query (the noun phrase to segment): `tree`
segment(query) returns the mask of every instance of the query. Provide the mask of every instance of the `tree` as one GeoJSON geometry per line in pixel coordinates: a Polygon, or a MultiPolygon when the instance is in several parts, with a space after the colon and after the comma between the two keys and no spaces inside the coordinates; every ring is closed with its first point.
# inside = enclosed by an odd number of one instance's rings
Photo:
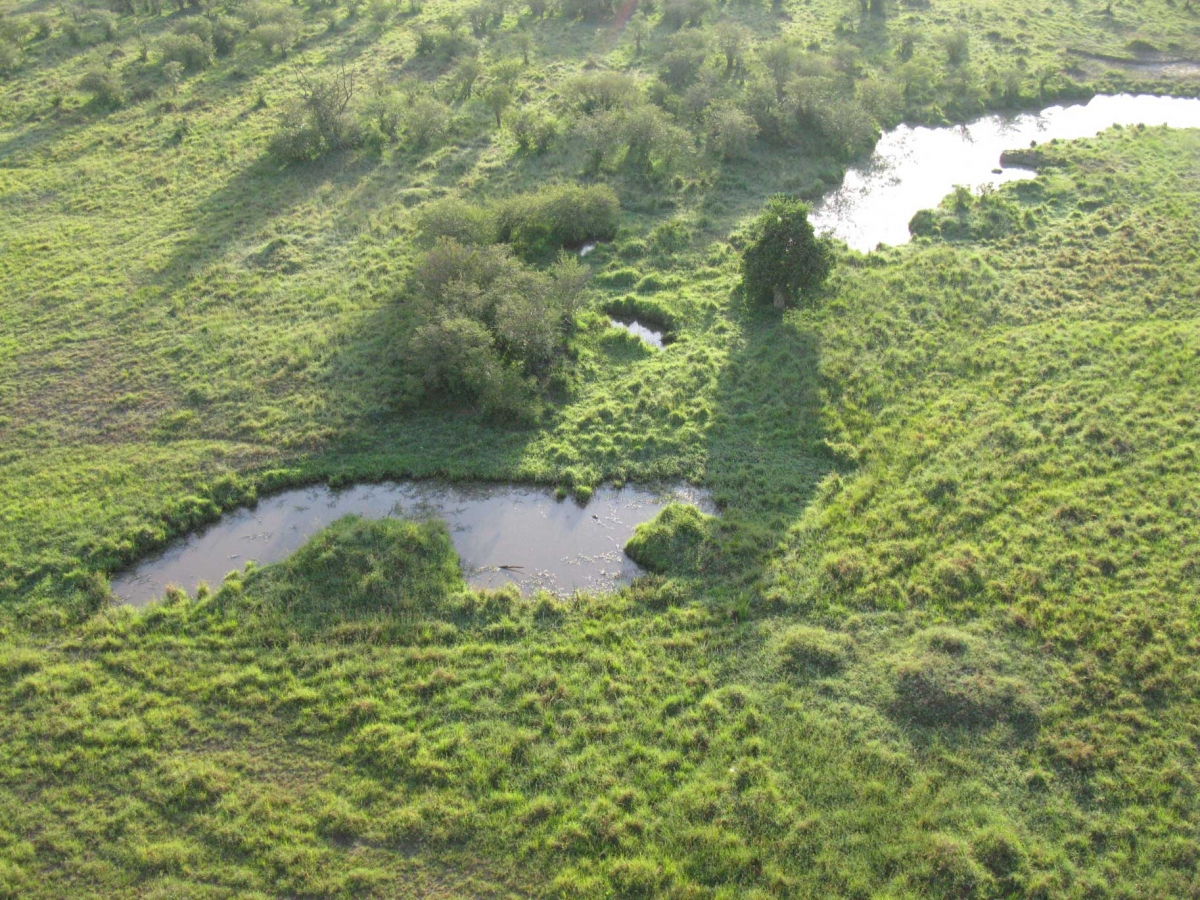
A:
{"type": "Polygon", "coordinates": [[[723,21],[716,28],[717,41],[721,51],[726,57],[726,71],[743,68],[745,51],[749,42],[750,32],[745,27],[735,22],[723,21]]]}
{"type": "Polygon", "coordinates": [[[175,59],[163,65],[163,75],[171,87],[173,96],[178,93],[178,87],[184,73],[184,65],[175,59]]]}
{"type": "Polygon", "coordinates": [[[526,31],[521,30],[516,32],[513,36],[513,47],[521,56],[523,66],[528,66],[533,43],[531,35],[526,31]]]}
{"type": "Polygon", "coordinates": [[[463,100],[469,99],[472,95],[477,81],[483,73],[483,64],[477,57],[469,56],[461,61],[453,76],[459,98],[463,100]]]}
{"type": "Polygon", "coordinates": [[[356,92],[354,74],[347,72],[344,66],[327,78],[311,78],[301,72],[297,77],[301,90],[301,101],[308,113],[312,125],[330,149],[340,149],[353,141],[353,125],[347,113],[356,92]]]}
{"type": "Polygon", "coordinates": [[[513,92],[510,86],[501,81],[497,81],[489,86],[483,96],[484,104],[494,116],[497,128],[501,127],[503,114],[513,101],[513,92]]]}
{"type": "Polygon", "coordinates": [[[775,195],[769,199],[764,209],[752,227],[750,243],[744,253],[742,264],[744,289],[749,296],[760,302],[772,302],[777,308],[796,303],[815,292],[827,278],[832,266],[832,248],[829,240],[816,235],[808,219],[809,205],[797,198],[783,195],[775,195]]]}
{"type": "Polygon", "coordinates": [[[712,108],[708,114],[708,146],[719,158],[727,160],[746,156],[758,135],[759,129],[753,118],[731,103],[723,103],[712,108]]]}
{"type": "Polygon", "coordinates": [[[635,55],[641,56],[643,44],[649,36],[650,32],[650,26],[644,12],[639,8],[629,20],[628,27],[628,32],[635,42],[635,55]]]}

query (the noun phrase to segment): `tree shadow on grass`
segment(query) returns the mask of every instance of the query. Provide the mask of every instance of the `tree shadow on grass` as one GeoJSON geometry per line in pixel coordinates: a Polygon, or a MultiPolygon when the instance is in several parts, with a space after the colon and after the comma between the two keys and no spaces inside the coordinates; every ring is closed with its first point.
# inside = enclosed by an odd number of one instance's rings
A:
{"type": "Polygon", "coordinates": [[[311,197],[318,190],[330,185],[339,193],[351,192],[378,164],[378,158],[364,154],[353,158],[340,153],[310,163],[285,166],[268,154],[264,154],[252,164],[233,174],[226,182],[198,204],[190,215],[194,224],[189,234],[178,243],[164,265],[155,273],[154,284],[168,295],[184,287],[202,268],[220,262],[230,246],[254,236],[269,222],[282,216],[311,197]]]}
{"type": "Polygon", "coordinates": [[[735,556],[745,555],[753,563],[749,575],[757,575],[766,554],[809,505],[818,484],[836,465],[826,446],[822,418],[818,335],[798,315],[754,306],[741,299],[739,290],[735,301],[742,328],[741,343],[731,354],[719,377],[714,401],[713,424],[708,432],[706,481],[724,512],[727,549],[735,556]]]}

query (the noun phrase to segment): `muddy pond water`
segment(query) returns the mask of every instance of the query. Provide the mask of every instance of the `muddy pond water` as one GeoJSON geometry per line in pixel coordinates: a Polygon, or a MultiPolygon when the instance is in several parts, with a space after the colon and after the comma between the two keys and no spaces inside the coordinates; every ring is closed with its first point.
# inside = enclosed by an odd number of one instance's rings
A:
{"type": "Polygon", "coordinates": [[[1069,140],[1092,136],[1114,125],[1166,125],[1179,128],[1200,126],[1200,99],[1123,94],[1097,96],[1085,104],[1050,107],[1040,112],[1013,116],[987,116],[960,126],[934,128],[902,126],[884,133],[868,162],[848,171],[842,184],[815,204],[811,219],[817,231],[827,231],[857,250],[868,253],[879,244],[898,245],[911,240],[907,224],[918,211],[934,207],[959,184],[975,189],[1035,177],[1029,169],[1006,168],[999,171],[1001,152],[1024,148],[1053,139],[1069,140]]]}
{"type": "Polygon", "coordinates": [[[169,585],[193,592],[201,580],[216,588],[227,573],[251,561],[263,565],[282,560],[303,545],[313,534],[345,515],[354,514],[369,518],[399,517],[410,518],[437,517],[447,522],[468,583],[480,587],[498,587],[513,581],[526,593],[542,588],[563,596],[578,590],[597,592],[612,590],[642,573],[622,549],[638,524],[650,520],[669,501],[691,502],[710,512],[715,512],[706,492],[691,486],[599,488],[584,506],[571,499],[558,500],[548,487],[449,484],[434,482],[387,482],[335,490],[322,486],[291,490],[260,500],[256,506],[230,512],[210,526],[181,539],[110,581],[115,596],[138,607],[162,596],[169,585]]]}

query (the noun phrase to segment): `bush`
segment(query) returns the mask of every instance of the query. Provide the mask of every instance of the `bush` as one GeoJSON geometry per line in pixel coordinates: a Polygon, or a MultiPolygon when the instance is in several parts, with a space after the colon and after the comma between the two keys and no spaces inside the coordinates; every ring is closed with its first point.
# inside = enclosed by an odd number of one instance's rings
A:
{"type": "Polygon", "coordinates": [[[113,108],[123,105],[125,98],[125,92],[119,77],[109,69],[97,68],[89,71],[81,79],[79,83],[79,89],[91,95],[93,102],[102,107],[113,108]]]}
{"type": "Polygon", "coordinates": [[[222,15],[214,19],[212,25],[212,42],[216,55],[220,57],[229,56],[236,48],[237,43],[244,34],[244,30],[239,22],[231,17],[222,15]]]}
{"type": "Polygon", "coordinates": [[[522,255],[542,258],[554,254],[564,246],[577,246],[587,241],[608,240],[615,236],[620,203],[611,189],[605,186],[584,186],[566,184],[547,187],[535,192],[517,195],[486,206],[471,203],[456,197],[449,197],[426,204],[419,215],[417,224],[427,238],[453,238],[457,244],[489,244],[498,241],[511,244],[522,255]]]}
{"type": "Polygon", "coordinates": [[[692,143],[691,135],[684,129],[674,124],[662,110],[650,104],[642,104],[629,109],[620,119],[620,137],[626,148],[625,162],[631,168],[646,175],[654,174],[665,175],[673,171],[677,162],[689,153],[692,143]]]}
{"type": "Polygon", "coordinates": [[[404,119],[404,128],[405,136],[410,145],[416,149],[425,149],[439,143],[447,134],[450,124],[450,110],[447,105],[431,97],[422,97],[415,100],[408,109],[404,119]]]}
{"type": "Polygon", "coordinates": [[[207,43],[195,34],[176,34],[164,36],[159,42],[160,62],[164,65],[171,62],[179,62],[186,72],[199,72],[212,64],[213,50],[211,44],[207,43]]]}
{"type": "Polygon", "coordinates": [[[462,245],[489,244],[496,242],[497,228],[494,214],[488,209],[455,197],[447,197],[427,203],[418,214],[418,228],[425,237],[433,239],[440,238],[451,238],[462,245]]]}
{"type": "Polygon", "coordinates": [[[577,246],[587,241],[610,240],[616,235],[620,205],[612,189],[604,185],[583,186],[572,184],[549,186],[533,193],[517,195],[497,205],[498,239],[512,243],[520,254],[531,257],[544,256],[566,246],[577,246]]]}
{"type": "Polygon", "coordinates": [[[495,346],[494,340],[485,324],[465,316],[437,315],[416,329],[410,341],[409,352],[410,363],[416,368],[423,393],[469,401],[487,416],[521,420],[535,418],[537,409],[536,392],[531,380],[523,378],[516,367],[507,364],[495,346]]]}
{"type": "Polygon", "coordinates": [[[28,18],[0,16],[0,46],[5,44],[19,46],[25,39],[30,29],[30,22],[28,18]]]}
{"type": "Polygon", "coordinates": [[[476,51],[478,44],[472,37],[456,29],[417,27],[416,32],[417,41],[415,51],[418,56],[435,56],[446,63],[460,56],[470,55],[476,51]]]}
{"type": "Polygon", "coordinates": [[[708,130],[708,145],[710,152],[722,159],[727,160],[746,156],[758,134],[759,129],[752,117],[731,104],[720,104],[709,110],[707,118],[708,130]]]}
{"type": "Polygon", "coordinates": [[[35,13],[29,17],[29,21],[33,34],[35,40],[44,40],[50,37],[53,31],[53,22],[49,15],[42,13],[35,13]]]}
{"type": "Polygon", "coordinates": [[[599,112],[618,109],[632,102],[638,94],[638,82],[628,74],[616,72],[597,72],[578,75],[567,81],[564,92],[569,101],[582,113],[589,115],[599,112]]]}
{"type": "Polygon", "coordinates": [[[444,237],[421,258],[410,282],[409,291],[420,323],[414,331],[409,345],[410,399],[417,400],[434,395],[466,400],[486,414],[528,420],[536,418],[540,410],[539,390],[564,355],[571,324],[587,272],[577,261],[561,260],[546,274],[522,266],[503,246],[469,247],[444,237]]]}
{"type": "Polygon", "coordinates": [[[569,19],[599,19],[611,17],[616,9],[616,0],[560,0],[560,9],[563,17],[569,19]]]}
{"type": "Polygon", "coordinates": [[[948,65],[952,67],[961,66],[970,56],[970,34],[965,28],[958,28],[941,35],[940,41],[946,54],[948,65]]]}
{"type": "Polygon", "coordinates": [[[780,308],[812,295],[826,280],[832,265],[832,250],[828,239],[817,237],[808,218],[809,206],[799,199],[783,195],[776,195],[770,199],[751,230],[750,242],[742,259],[743,283],[748,296],[760,302],[770,302],[780,308]]]}
{"type": "Polygon", "coordinates": [[[382,144],[396,142],[407,112],[401,95],[381,78],[374,82],[361,110],[361,114],[365,125],[373,135],[372,140],[382,144]]]}
{"type": "Polygon", "coordinates": [[[265,51],[272,54],[284,54],[294,46],[300,38],[302,30],[302,22],[298,12],[287,6],[275,6],[263,3],[254,3],[246,6],[241,13],[249,29],[249,37],[265,51]]]}
{"type": "Polygon", "coordinates": [[[822,76],[796,77],[788,83],[780,110],[779,134],[788,142],[799,145],[809,144],[841,158],[849,158],[870,148],[879,135],[878,124],[852,94],[847,94],[836,79],[822,76]]]}
{"type": "Polygon", "coordinates": [[[686,25],[694,28],[700,26],[704,16],[710,13],[715,5],[713,0],[667,0],[663,10],[662,19],[663,24],[669,27],[677,29],[682,28],[686,25]]]}
{"type": "Polygon", "coordinates": [[[201,17],[190,17],[180,20],[172,30],[175,35],[192,35],[198,38],[203,44],[211,44],[213,33],[213,26],[211,20],[201,17]]]}
{"type": "Polygon", "coordinates": [[[281,161],[296,163],[308,161],[319,158],[326,150],[318,131],[312,127],[305,109],[300,104],[290,104],[281,114],[277,131],[272,137],[268,148],[270,153],[281,161]]]}
{"type": "Polygon", "coordinates": [[[509,118],[508,127],[521,150],[527,152],[531,151],[541,154],[546,152],[557,136],[557,123],[554,118],[539,110],[529,109],[519,109],[509,118]]]}
{"type": "Polygon", "coordinates": [[[301,97],[286,109],[281,119],[279,129],[271,143],[271,153],[286,161],[297,162],[314,159],[327,153],[355,146],[360,143],[362,136],[361,130],[349,110],[356,91],[354,78],[343,69],[326,77],[312,78],[300,75],[301,97]]]}
{"type": "Polygon", "coordinates": [[[709,47],[707,39],[703,32],[693,32],[689,31],[672,37],[668,48],[662,59],[659,72],[661,80],[673,90],[677,92],[688,86],[696,77],[708,57],[709,47]]]}
{"type": "Polygon", "coordinates": [[[11,43],[0,41],[0,76],[6,76],[12,74],[20,66],[22,59],[22,54],[19,47],[11,43]]]}

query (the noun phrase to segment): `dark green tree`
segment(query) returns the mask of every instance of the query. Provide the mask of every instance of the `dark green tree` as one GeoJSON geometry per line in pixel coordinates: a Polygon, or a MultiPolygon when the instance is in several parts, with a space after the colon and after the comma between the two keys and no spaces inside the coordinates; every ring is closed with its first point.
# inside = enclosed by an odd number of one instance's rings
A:
{"type": "Polygon", "coordinates": [[[769,302],[780,308],[798,303],[815,292],[827,278],[832,267],[832,248],[829,240],[816,235],[808,218],[809,205],[797,198],[785,195],[772,196],[752,227],[750,242],[744,253],[742,263],[743,283],[748,296],[761,302],[769,302]]]}

